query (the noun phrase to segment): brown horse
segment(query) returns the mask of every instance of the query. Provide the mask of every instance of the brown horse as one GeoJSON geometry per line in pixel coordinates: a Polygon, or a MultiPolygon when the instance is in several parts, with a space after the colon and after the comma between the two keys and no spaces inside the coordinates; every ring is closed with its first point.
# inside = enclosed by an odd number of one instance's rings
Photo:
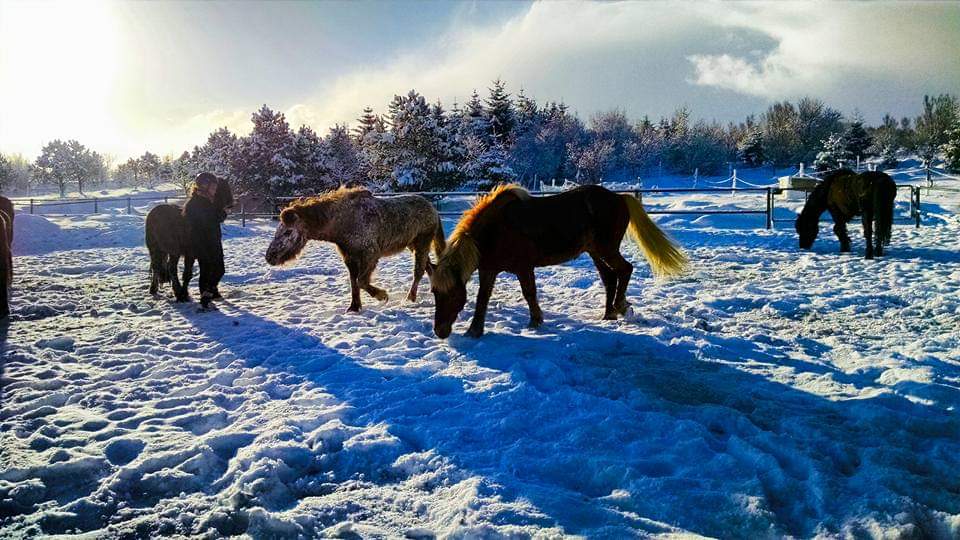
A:
{"type": "Polygon", "coordinates": [[[828,173],[813,190],[795,223],[795,227],[799,237],[799,246],[803,249],[810,249],[819,231],[819,218],[824,211],[829,211],[834,222],[834,231],[840,242],[840,252],[849,252],[851,248],[846,224],[856,216],[861,214],[866,246],[865,259],[873,259],[874,255],[882,256],[884,246],[890,243],[892,228],[894,204],[897,189],[894,180],[884,172],[868,171],[860,174],[848,169],[841,169],[828,173]]]}
{"type": "MultiPolygon", "coordinates": [[[[145,239],[151,262],[151,276],[150,295],[156,295],[159,287],[162,283],[170,282],[178,302],[190,301],[188,290],[196,257],[194,253],[187,223],[183,215],[181,206],[172,204],[163,204],[152,208],[145,219],[145,239]],[[184,257],[184,267],[182,284],[178,277],[178,266],[180,257],[184,257]]],[[[214,203],[225,218],[227,210],[233,206],[234,201],[229,182],[224,178],[219,178],[214,203]]]]}
{"type": "Polygon", "coordinates": [[[363,188],[340,188],[323,195],[296,201],[282,211],[276,234],[265,255],[266,261],[271,265],[283,264],[297,257],[309,240],[321,240],[335,243],[349,271],[352,299],[348,311],[359,311],[361,307],[359,289],[364,290],[379,301],[387,301],[387,292],[371,284],[371,277],[380,257],[392,255],[406,249],[413,251],[415,260],[413,281],[408,296],[409,301],[415,301],[419,283],[425,271],[430,271],[429,250],[431,243],[438,257],[445,247],[444,235],[438,214],[429,200],[418,195],[408,195],[380,198],[363,188]]]}
{"type": "Polygon", "coordinates": [[[11,286],[13,277],[13,264],[11,246],[13,238],[14,212],[13,203],[7,198],[0,195],[0,226],[2,230],[0,234],[0,319],[6,319],[9,314],[8,288],[11,286]]]}
{"type": "Polygon", "coordinates": [[[474,316],[467,335],[477,337],[482,335],[487,306],[497,274],[504,271],[516,274],[530,311],[530,327],[536,327],[543,323],[542,311],[537,301],[534,268],[564,263],[586,252],[593,259],[606,290],[605,320],[626,314],[629,305],[624,295],[634,267],[620,254],[620,244],[628,227],[657,276],[681,274],[687,263],[685,255],[648,217],[639,200],[629,195],[619,195],[599,186],[583,186],[560,194],[544,197],[533,197],[516,185],[498,186],[481,199],[461,218],[432,276],[432,289],[436,299],[434,330],[438,337],[445,338],[451,333],[452,325],[466,304],[466,283],[479,268],[479,288],[474,316]]]}

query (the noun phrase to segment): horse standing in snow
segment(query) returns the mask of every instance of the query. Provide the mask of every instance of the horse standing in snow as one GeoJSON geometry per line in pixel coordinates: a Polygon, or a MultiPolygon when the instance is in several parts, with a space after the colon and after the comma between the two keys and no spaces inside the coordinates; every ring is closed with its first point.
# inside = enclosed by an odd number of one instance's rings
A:
{"type": "MultiPolygon", "coordinates": [[[[159,287],[162,283],[170,282],[178,302],[185,302],[190,300],[188,289],[197,255],[194,251],[188,224],[183,214],[183,207],[172,204],[163,204],[152,208],[145,219],[145,242],[150,254],[151,266],[151,276],[150,295],[156,295],[159,287]],[[184,257],[184,267],[182,284],[178,277],[178,265],[180,257],[184,257]]],[[[221,221],[226,218],[227,211],[235,204],[228,180],[217,177],[217,192],[214,198],[214,206],[221,212],[221,221]]]]}
{"type": "Polygon", "coordinates": [[[444,234],[438,214],[429,200],[416,194],[382,198],[375,197],[366,188],[340,188],[323,195],[296,201],[282,211],[276,234],[265,255],[266,261],[271,265],[280,265],[298,256],[309,240],[321,240],[335,243],[349,271],[352,299],[348,311],[359,311],[361,307],[359,289],[364,290],[379,301],[387,301],[387,292],[371,284],[371,277],[380,257],[396,254],[406,248],[413,251],[415,261],[413,281],[408,296],[409,301],[416,301],[418,285],[424,273],[431,270],[428,251],[432,243],[438,258],[445,246],[444,234]]]}
{"type": "Polygon", "coordinates": [[[814,188],[796,221],[795,227],[799,237],[799,246],[803,249],[810,249],[819,231],[819,218],[824,211],[829,211],[834,223],[833,229],[839,240],[841,252],[849,252],[851,248],[846,226],[855,216],[861,215],[866,245],[866,260],[883,255],[883,247],[890,244],[896,188],[894,180],[884,172],[870,171],[858,174],[848,169],[840,169],[831,172],[814,188]]]}
{"type": "Polygon", "coordinates": [[[12,203],[8,198],[0,196],[0,232],[0,319],[6,319],[9,314],[8,288],[12,285],[13,272],[12,247],[14,218],[14,208],[12,203]]]}
{"type": "Polygon", "coordinates": [[[620,254],[620,244],[628,227],[657,276],[677,275],[683,271],[687,262],[686,256],[648,217],[639,200],[630,195],[619,195],[599,186],[584,186],[556,195],[535,198],[517,185],[502,185],[484,196],[461,218],[432,276],[432,288],[436,301],[434,331],[440,339],[449,336],[454,322],[466,303],[466,283],[479,268],[479,288],[474,316],[467,335],[477,337],[482,335],[487,306],[497,274],[504,271],[516,274],[530,311],[530,327],[538,327],[544,320],[537,300],[534,268],[559,264],[574,258],[585,252],[593,259],[606,290],[605,319],[616,319],[618,315],[625,315],[629,306],[624,295],[634,267],[620,254]]]}

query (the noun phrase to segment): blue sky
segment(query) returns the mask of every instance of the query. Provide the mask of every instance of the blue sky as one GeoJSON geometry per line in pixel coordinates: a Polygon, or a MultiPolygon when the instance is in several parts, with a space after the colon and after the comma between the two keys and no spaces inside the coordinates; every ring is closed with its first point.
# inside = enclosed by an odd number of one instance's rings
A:
{"type": "Polygon", "coordinates": [[[502,76],[513,93],[522,88],[541,101],[564,100],[585,120],[598,111],[619,107],[632,117],[667,115],[683,104],[697,117],[735,122],[775,101],[809,95],[821,98],[849,115],[858,110],[871,123],[886,113],[915,116],[924,93],[960,92],[960,3],[913,3],[441,2],[32,2],[0,1],[0,149],[32,156],[52,138],[74,138],[121,159],[145,150],[171,154],[203,142],[208,132],[222,125],[240,133],[248,131],[250,114],[263,103],[285,112],[293,125],[304,123],[322,131],[335,123],[353,121],[366,104],[383,111],[392,95],[415,88],[432,100],[463,101],[475,87],[483,93],[492,79],[502,76]]]}

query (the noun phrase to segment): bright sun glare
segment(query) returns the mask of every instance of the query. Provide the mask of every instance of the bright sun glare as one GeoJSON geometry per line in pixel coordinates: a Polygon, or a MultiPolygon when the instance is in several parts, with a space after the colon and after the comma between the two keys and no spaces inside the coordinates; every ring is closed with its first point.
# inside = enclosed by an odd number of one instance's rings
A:
{"type": "MultiPolygon", "coordinates": [[[[110,107],[118,69],[118,29],[111,4],[103,2],[22,2],[0,1],[0,94],[4,95],[0,109],[0,131],[5,132],[0,139],[26,141],[76,138],[93,145],[110,140],[113,130],[113,115],[110,107]]],[[[10,148],[12,150],[30,152],[27,148],[10,148]]]]}

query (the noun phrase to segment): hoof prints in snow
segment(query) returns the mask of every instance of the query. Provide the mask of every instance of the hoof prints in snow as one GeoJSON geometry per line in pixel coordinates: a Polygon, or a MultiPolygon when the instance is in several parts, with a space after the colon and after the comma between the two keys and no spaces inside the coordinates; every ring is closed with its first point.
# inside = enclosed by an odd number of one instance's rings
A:
{"type": "MultiPolygon", "coordinates": [[[[431,334],[432,302],[425,279],[418,302],[369,303],[359,315],[342,314],[349,287],[334,248],[313,243],[294,266],[278,272],[261,264],[270,228],[226,238],[227,276],[219,312],[196,314],[193,307],[146,296],[146,253],[139,247],[62,252],[51,244],[24,258],[24,267],[43,268],[19,294],[52,307],[36,310],[22,297],[6,336],[0,439],[0,537],[81,532],[107,536],[198,535],[407,537],[561,534],[610,537],[687,532],[724,537],[871,535],[957,536],[960,532],[960,419],[960,337],[944,330],[960,312],[955,257],[960,223],[951,220],[920,232],[896,227],[890,255],[871,262],[834,253],[828,239],[815,254],[797,254],[792,232],[672,230],[691,253],[696,275],[656,284],[633,247],[623,247],[638,269],[627,293],[636,314],[622,321],[602,321],[602,287],[588,258],[537,273],[546,322],[538,331],[526,331],[527,312],[515,278],[498,280],[484,339],[435,340],[431,334]]],[[[376,280],[396,298],[403,298],[413,264],[407,255],[382,260],[376,280]]],[[[103,224],[118,238],[140,238],[139,221],[103,224]]],[[[454,330],[463,333],[471,305],[454,330]]]]}

